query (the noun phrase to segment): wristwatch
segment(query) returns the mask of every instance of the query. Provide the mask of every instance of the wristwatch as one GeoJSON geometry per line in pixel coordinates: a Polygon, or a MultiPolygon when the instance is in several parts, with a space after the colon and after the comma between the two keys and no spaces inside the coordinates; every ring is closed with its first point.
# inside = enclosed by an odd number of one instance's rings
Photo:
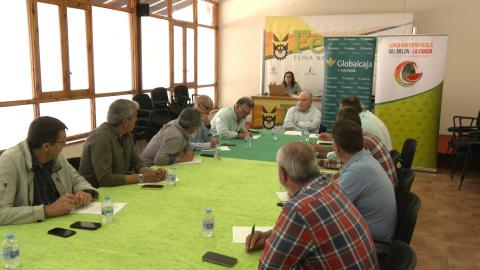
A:
{"type": "Polygon", "coordinates": [[[143,174],[138,174],[137,179],[139,183],[144,183],[144,178],[143,174]]]}

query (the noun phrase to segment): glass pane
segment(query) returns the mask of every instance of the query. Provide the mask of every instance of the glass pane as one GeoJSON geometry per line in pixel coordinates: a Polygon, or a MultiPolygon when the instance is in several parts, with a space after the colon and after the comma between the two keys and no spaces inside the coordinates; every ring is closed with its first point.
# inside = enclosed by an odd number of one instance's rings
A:
{"type": "Polygon", "coordinates": [[[162,86],[163,87],[169,87],[170,85],[169,33],[168,21],[151,17],[142,17],[142,73],[143,89],[151,89],[162,86]]]}
{"type": "Polygon", "coordinates": [[[23,105],[19,106],[5,107],[0,107],[0,115],[5,116],[12,116],[10,117],[2,117],[2,124],[6,127],[15,127],[13,128],[9,128],[7,132],[2,132],[2,138],[0,141],[0,149],[6,149],[18,143],[23,140],[27,137],[28,129],[30,124],[33,120],[34,116],[33,109],[33,105],[23,105]]]}
{"type": "Polygon", "coordinates": [[[2,1],[2,10],[8,10],[8,12],[2,12],[0,19],[0,37],[8,37],[8,42],[1,42],[0,48],[0,90],[0,101],[7,101],[28,99],[32,98],[32,89],[31,68],[29,42],[28,20],[27,15],[26,1],[2,1]]]}
{"type": "Polygon", "coordinates": [[[146,3],[150,4],[150,14],[153,14],[163,16],[168,16],[167,1],[168,0],[144,0],[143,3],[146,3]]]}
{"type": "Polygon", "coordinates": [[[38,22],[39,36],[40,58],[41,79],[42,87],[42,92],[60,91],[63,90],[62,65],[61,52],[61,44],[59,18],[59,7],[56,5],[42,3],[38,3],[38,22]]]}
{"type": "Polygon", "coordinates": [[[132,99],[132,95],[122,95],[118,96],[112,96],[106,97],[96,98],[96,125],[97,127],[101,125],[103,123],[107,121],[108,108],[112,102],[118,99],[127,99],[131,100],[132,99]]]}
{"type": "Polygon", "coordinates": [[[101,93],[123,91],[132,89],[131,45],[130,40],[130,32],[129,13],[102,8],[93,7],[93,29],[94,59],[95,93],[101,93]]]}
{"type": "MultiPolygon", "coordinates": [[[[195,94],[195,88],[190,88],[188,89],[189,95],[189,97],[192,98],[192,95],[195,94]]],[[[193,100],[192,101],[193,103],[193,100]]]]}
{"type": "Polygon", "coordinates": [[[93,2],[96,4],[108,4],[113,5],[115,6],[124,8],[128,6],[128,0],[94,0],[93,2]]]}
{"type": "Polygon", "coordinates": [[[183,83],[183,29],[182,27],[174,26],[174,82],[177,83],[183,83]]]}
{"type": "Polygon", "coordinates": [[[213,87],[202,87],[197,89],[197,94],[200,95],[205,95],[209,96],[215,103],[215,88],[213,87]]]}
{"type": "Polygon", "coordinates": [[[212,84],[215,83],[215,30],[207,28],[198,27],[198,40],[197,42],[198,46],[197,50],[202,53],[198,53],[198,65],[199,67],[197,75],[197,84],[200,85],[212,84]]]}
{"type": "Polygon", "coordinates": [[[172,0],[172,8],[173,6],[172,17],[175,19],[191,22],[193,22],[193,0],[172,0]]]}
{"type": "Polygon", "coordinates": [[[197,8],[198,23],[200,24],[209,25],[213,25],[213,15],[214,5],[211,3],[203,1],[198,1],[197,8]]]}
{"type": "Polygon", "coordinates": [[[186,62],[187,68],[187,82],[193,82],[194,80],[194,68],[195,70],[194,63],[194,45],[195,47],[194,40],[194,30],[191,28],[187,28],[186,31],[186,36],[187,40],[186,45],[186,58],[187,64],[186,62]]]}
{"type": "Polygon", "coordinates": [[[51,116],[56,118],[62,121],[69,128],[66,132],[68,137],[70,136],[91,131],[91,127],[90,116],[91,116],[90,109],[91,108],[89,99],[83,99],[79,100],[72,100],[56,102],[44,103],[40,103],[40,116],[51,116]]]}
{"type": "Polygon", "coordinates": [[[86,28],[85,11],[80,9],[69,8],[67,9],[68,27],[69,51],[70,77],[70,86],[72,90],[79,89],[89,89],[88,76],[88,64],[86,32],[86,28]]]}

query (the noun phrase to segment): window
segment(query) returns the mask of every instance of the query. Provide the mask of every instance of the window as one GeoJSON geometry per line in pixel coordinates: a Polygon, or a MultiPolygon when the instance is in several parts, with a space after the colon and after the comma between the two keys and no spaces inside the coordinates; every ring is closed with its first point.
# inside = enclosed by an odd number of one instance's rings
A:
{"type": "Polygon", "coordinates": [[[0,44],[0,85],[5,90],[0,91],[0,112],[5,119],[7,126],[17,127],[2,138],[0,149],[10,147],[26,136],[29,124],[35,117],[49,115],[60,119],[68,126],[67,135],[69,141],[84,138],[90,131],[106,121],[107,111],[111,102],[119,98],[131,99],[133,94],[159,87],[173,88],[178,84],[186,84],[191,95],[195,93],[206,94],[215,99],[217,89],[216,72],[218,1],[210,0],[23,0],[2,2],[2,10],[9,10],[0,17],[0,22],[4,27],[0,28],[0,35],[9,38],[0,44]],[[150,16],[138,18],[134,8],[137,3],[150,4],[150,16]]]}

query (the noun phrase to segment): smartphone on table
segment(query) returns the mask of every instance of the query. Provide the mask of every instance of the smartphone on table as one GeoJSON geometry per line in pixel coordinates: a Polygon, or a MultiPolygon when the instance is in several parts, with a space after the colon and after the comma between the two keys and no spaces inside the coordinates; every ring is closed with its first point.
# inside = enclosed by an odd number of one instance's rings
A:
{"type": "Polygon", "coordinates": [[[232,267],[237,263],[237,259],[236,258],[217,253],[209,251],[203,255],[202,260],[208,262],[221,265],[223,266],[232,267]]]}
{"type": "Polygon", "coordinates": [[[164,185],[154,184],[144,184],[143,186],[142,184],[142,189],[161,189],[165,186],[164,185]]]}
{"type": "Polygon", "coordinates": [[[48,235],[49,234],[65,238],[67,238],[76,234],[76,232],[75,231],[63,228],[57,227],[58,228],[54,228],[48,231],[48,235]]]}
{"type": "Polygon", "coordinates": [[[101,223],[93,222],[82,221],[78,221],[70,225],[70,228],[82,229],[89,230],[95,230],[101,227],[102,224],[101,223]]]}

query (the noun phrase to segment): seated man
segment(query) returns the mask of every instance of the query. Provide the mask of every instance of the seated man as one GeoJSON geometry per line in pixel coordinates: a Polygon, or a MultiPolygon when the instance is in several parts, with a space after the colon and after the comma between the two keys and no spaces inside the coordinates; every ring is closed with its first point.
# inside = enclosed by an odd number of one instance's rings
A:
{"type": "Polygon", "coordinates": [[[192,147],[189,143],[189,136],[195,132],[201,121],[199,112],[192,108],[187,108],[182,111],[177,119],[171,121],[163,126],[161,130],[153,137],[142,152],[141,157],[148,165],[162,165],[192,161],[195,155],[192,147]]]}
{"type": "Polygon", "coordinates": [[[66,214],[77,207],[83,206],[98,198],[98,193],[68,162],[61,153],[66,141],[65,124],[52,117],[45,116],[35,119],[30,125],[26,140],[7,150],[0,157],[0,225],[30,223],[44,220],[48,218],[66,214]]]}
{"type": "MultiPolygon", "coordinates": [[[[395,186],[397,181],[397,177],[395,167],[389,151],[388,151],[386,146],[382,143],[378,137],[366,131],[363,131],[363,141],[364,149],[370,152],[370,153],[379,163],[384,169],[393,185],[395,186]]],[[[360,117],[356,110],[351,107],[344,106],[338,111],[337,116],[337,120],[349,120],[361,126],[361,122],[360,117]]],[[[319,165],[326,168],[340,169],[343,163],[336,157],[335,152],[331,152],[326,155],[326,159],[319,159],[319,165]]],[[[317,143],[314,147],[316,151],[321,154],[325,148],[325,147],[317,143]]]]}
{"type": "Polygon", "coordinates": [[[212,120],[211,125],[211,134],[217,134],[223,139],[243,139],[248,133],[245,129],[245,124],[246,118],[250,113],[254,105],[252,100],[247,97],[241,97],[236,103],[233,107],[223,108],[218,112],[216,114],[212,120]]]}
{"type": "Polygon", "coordinates": [[[102,124],[89,135],[84,145],[80,164],[79,171],[93,186],[114,186],[144,182],[153,182],[163,180],[167,172],[162,169],[156,170],[146,167],[145,163],[141,160],[136,152],[131,132],[135,126],[138,106],[135,102],[124,99],[120,99],[113,102],[108,109],[107,122],[102,124]]]}
{"type": "Polygon", "coordinates": [[[196,130],[193,134],[191,134],[189,139],[192,146],[197,149],[208,149],[215,148],[219,142],[217,138],[212,138],[212,134],[210,132],[211,127],[210,122],[209,115],[214,105],[212,100],[209,96],[205,95],[198,95],[194,100],[194,109],[200,113],[201,117],[201,121],[196,130]]]}
{"type": "Polygon", "coordinates": [[[282,147],[277,154],[277,159],[280,184],[285,187],[290,197],[283,207],[273,231],[263,232],[257,231],[247,237],[245,245],[247,252],[256,249],[264,248],[259,261],[259,269],[373,269],[378,268],[377,258],[372,238],[367,225],[358,211],[336,184],[329,181],[320,175],[312,147],[300,142],[292,142],[282,147]]]}
{"type": "Polygon", "coordinates": [[[392,146],[391,139],[388,129],[382,121],[376,116],[367,110],[363,110],[360,100],[355,96],[349,96],[349,97],[342,99],[340,103],[340,110],[344,106],[348,106],[354,108],[360,116],[363,130],[368,132],[378,137],[387,148],[388,151],[393,150],[392,146]]]}
{"type": "Polygon", "coordinates": [[[394,189],[385,171],[380,165],[368,152],[363,149],[363,135],[361,127],[357,124],[348,120],[337,120],[333,126],[333,148],[338,158],[345,164],[340,172],[339,186],[346,195],[354,204],[368,225],[373,238],[391,239],[394,233],[396,224],[396,205],[394,189]]]}
{"type": "Polygon", "coordinates": [[[298,102],[297,106],[290,108],[286,114],[283,125],[284,130],[293,130],[300,131],[305,128],[307,128],[309,132],[317,133],[319,129],[321,120],[321,112],[316,108],[312,106],[313,99],[313,95],[307,91],[302,91],[298,97],[298,102]]]}

